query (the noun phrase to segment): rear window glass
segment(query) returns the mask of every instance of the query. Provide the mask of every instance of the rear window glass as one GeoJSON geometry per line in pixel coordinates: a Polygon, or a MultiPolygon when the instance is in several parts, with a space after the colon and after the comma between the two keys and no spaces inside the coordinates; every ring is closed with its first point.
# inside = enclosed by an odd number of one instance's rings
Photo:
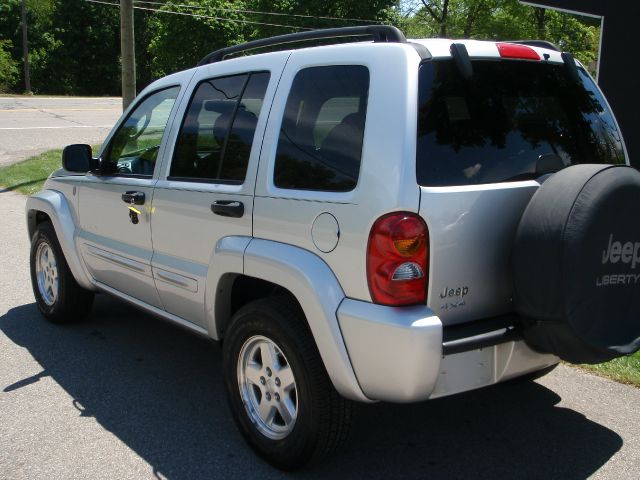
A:
{"type": "Polygon", "coordinates": [[[426,186],[470,185],[529,179],[578,163],[624,163],[624,155],[620,136],[612,117],[594,83],[583,70],[579,69],[580,84],[575,84],[562,65],[517,61],[473,61],[473,78],[464,81],[450,59],[422,63],[419,74],[419,103],[417,145],[417,183],[426,186]]]}

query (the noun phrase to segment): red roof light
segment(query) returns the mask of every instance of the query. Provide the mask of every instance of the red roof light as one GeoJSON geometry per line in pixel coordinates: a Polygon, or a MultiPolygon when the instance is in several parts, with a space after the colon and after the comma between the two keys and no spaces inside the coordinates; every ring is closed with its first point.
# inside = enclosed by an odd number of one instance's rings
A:
{"type": "Polygon", "coordinates": [[[497,43],[496,45],[500,54],[502,58],[522,59],[531,60],[540,60],[540,57],[538,53],[530,47],[522,45],[509,43],[497,43]]]}

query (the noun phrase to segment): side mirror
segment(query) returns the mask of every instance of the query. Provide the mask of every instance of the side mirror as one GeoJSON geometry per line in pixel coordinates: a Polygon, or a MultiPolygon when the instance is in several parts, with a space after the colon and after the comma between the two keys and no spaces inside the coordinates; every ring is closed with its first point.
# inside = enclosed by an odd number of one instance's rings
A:
{"type": "Polygon", "coordinates": [[[64,169],[73,172],[86,172],[92,169],[94,162],[92,158],[92,151],[91,146],[84,144],[72,144],[74,145],[69,145],[64,148],[62,156],[62,165],[64,169]]]}

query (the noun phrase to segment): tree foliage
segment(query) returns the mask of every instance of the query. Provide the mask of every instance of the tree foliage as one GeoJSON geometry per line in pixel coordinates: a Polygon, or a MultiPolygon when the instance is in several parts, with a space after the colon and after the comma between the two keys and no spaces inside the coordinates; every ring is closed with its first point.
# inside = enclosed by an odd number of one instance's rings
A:
{"type": "Polygon", "coordinates": [[[88,95],[93,93],[108,94],[119,94],[120,74],[118,62],[120,48],[119,39],[119,13],[117,9],[75,0],[57,0],[50,18],[51,28],[48,33],[52,38],[52,48],[33,65],[33,84],[42,90],[56,91],[56,93],[88,95]],[[95,92],[97,85],[100,91],[95,92]]]}
{"type": "MultiPolygon", "coordinates": [[[[338,0],[331,2],[313,0],[307,1],[301,0],[248,0],[247,5],[250,10],[275,14],[298,15],[297,17],[264,14],[255,16],[256,20],[265,24],[272,23],[289,25],[300,28],[334,28],[393,20],[395,14],[394,7],[398,4],[395,0],[372,0],[366,3],[359,0],[338,0]]],[[[294,30],[266,25],[261,25],[253,27],[250,37],[257,38],[288,33],[294,30]]]]}
{"type": "MultiPolygon", "coordinates": [[[[137,4],[150,10],[134,10],[138,89],[142,88],[155,78],[192,66],[210,51],[240,42],[312,28],[328,28],[382,22],[398,25],[411,38],[434,37],[504,39],[540,38],[552,41],[594,69],[599,41],[599,25],[579,17],[524,5],[515,0],[373,0],[337,0],[329,3],[317,0],[163,0],[165,5],[137,4]]],[[[119,7],[76,0],[27,0],[32,88],[36,93],[91,94],[120,94],[120,54],[119,7]]],[[[23,88],[20,0],[0,0],[0,88],[21,92],[23,88]]]]}
{"type": "Polygon", "coordinates": [[[242,23],[229,20],[242,20],[243,16],[239,13],[230,10],[242,9],[245,3],[223,0],[181,0],[177,3],[183,6],[168,3],[150,19],[153,33],[150,39],[149,50],[152,57],[151,67],[152,73],[156,77],[194,66],[204,56],[213,50],[244,41],[244,29],[242,23]],[[163,13],[161,12],[177,12],[180,14],[163,13]],[[196,17],[188,16],[190,14],[199,15],[196,17]],[[198,8],[188,8],[192,6],[198,8]]]}
{"type": "MultiPolygon", "coordinates": [[[[7,88],[21,92],[25,89],[22,68],[22,42],[21,19],[21,0],[1,0],[0,5],[0,41],[4,41],[5,51],[10,53],[13,61],[9,64],[19,65],[18,71],[8,77],[7,88]]],[[[50,32],[51,28],[50,17],[53,7],[53,0],[27,0],[27,5],[29,32],[29,42],[30,60],[32,67],[32,71],[37,68],[42,58],[47,56],[48,52],[54,48],[54,41],[50,32]]]]}
{"type": "Polygon", "coordinates": [[[597,56],[600,32],[599,24],[587,18],[525,5],[516,0],[410,0],[403,3],[405,16],[401,21],[401,25],[410,37],[417,38],[434,37],[471,38],[501,40],[540,39],[551,41],[564,50],[570,51],[587,66],[594,68],[597,56]]]}
{"type": "Polygon", "coordinates": [[[0,94],[8,91],[9,87],[16,82],[19,73],[18,62],[14,61],[11,55],[12,45],[11,41],[7,40],[0,40],[0,94]]]}

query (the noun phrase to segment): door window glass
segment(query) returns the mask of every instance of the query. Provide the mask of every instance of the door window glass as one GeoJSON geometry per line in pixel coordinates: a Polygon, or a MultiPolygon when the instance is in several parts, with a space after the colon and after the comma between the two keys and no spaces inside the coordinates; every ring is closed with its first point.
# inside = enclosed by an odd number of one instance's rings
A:
{"type": "Polygon", "coordinates": [[[274,172],[274,183],[278,188],[330,191],[350,191],[356,186],[360,167],[369,85],[369,71],[365,66],[341,65],[306,68],[297,73],[294,79],[286,106],[279,137],[274,172]]]}
{"type": "Polygon", "coordinates": [[[263,102],[270,75],[266,71],[207,80],[199,84],[191,101],[179,134],[170,171],[170,179],[209,181],[220,183],[242,184],[245,178],[252,144],[258,119],[263,102]]]}
{"type": "Polygon", "coordinates": [[[133,110],[124,123],[115,134],[104,158],[106,173],[112,173],[152,176],[162,138],[167,125],[168,119],[179,91],[179,87],[171,87],[149,95],[133,110]]]}

